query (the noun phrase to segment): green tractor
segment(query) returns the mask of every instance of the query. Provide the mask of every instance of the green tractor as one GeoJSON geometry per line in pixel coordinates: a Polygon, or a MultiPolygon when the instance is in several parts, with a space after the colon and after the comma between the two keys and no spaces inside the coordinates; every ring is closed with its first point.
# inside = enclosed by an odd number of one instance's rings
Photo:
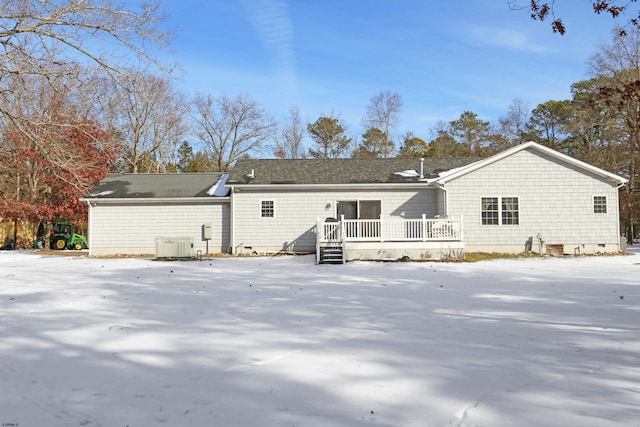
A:
{"type": "Polygon", "coordinates": [[[87,239],[83,236],[72,232],[71,224],[62,222],[54,222],[50,238],[50,248],[59,250],[70,249],[80,250],[89,248],[87,239]]]}

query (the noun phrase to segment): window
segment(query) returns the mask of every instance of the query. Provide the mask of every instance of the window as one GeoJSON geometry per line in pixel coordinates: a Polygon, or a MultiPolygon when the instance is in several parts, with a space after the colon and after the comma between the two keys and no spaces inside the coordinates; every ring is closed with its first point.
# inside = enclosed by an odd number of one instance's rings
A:
{"type": "Polygon", "coordinates": [[[498,198],[490,197],[486,198],[482,197],[482,211],[481,216],[483,225],[498,225],[499,221],[498,198]]]}
{"type": "Polygon", "coordinates": [[[344,216],[345,219],[379,219],[381,214],[381,200],[363,200],[361,201],[338,201],[336,210],[337,218],[344,216]]]}
{"type": "Polygon", "coordinates": [[[275,214],[274,200],[264,200],[266,201],[261,201],[261,217],[264,218],[274,218],[275,214]]]}
{"type": "Polygon", "coordinates": [[[518,197],[503,197],[502,200],[502,225],[519,225],[519,220],[518,197]]]}
{"type": "Polygon", "coordinates": [[[500,198],[496,197],[483,197],[481,200],[481,221],[482,225],[519,225],[519,201],[517,197],[504,197],[500,198]]]}
{"type": "Polygon", "coordinates": [[[593,199],[593,213],[598,214],[606,214],[607,212],[607,197],[605,196],[594,196],[593,199]]]}

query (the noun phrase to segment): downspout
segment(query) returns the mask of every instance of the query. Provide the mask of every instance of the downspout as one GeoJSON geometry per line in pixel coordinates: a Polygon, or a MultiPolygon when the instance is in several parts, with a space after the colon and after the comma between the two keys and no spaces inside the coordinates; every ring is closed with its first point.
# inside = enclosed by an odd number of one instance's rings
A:
{"type": "Polygon", "coordinates": [[[234,199],[235,187],[231,186],[230,189],[230,213],[229,218],[230,216],[229,222],[230,220],[229,229],[229,252],[234,255],[236,254],[234,232],[234,199]]]}
{"type": "Polygon", "coordinates": [[[88,206],[88,219],[87,236],[87,241],[89,248],[89,255],[87,256],[91,257],[92,255],[92,249],[93,247],[91,239],[92,223],[92,206],[90,201],[86,200],[85,200],[88,206]]]}
{"type": "MultiPolygon", "coordinates": [[[[620,193],[620,189],[626,185],[626,182],[618,185],[616,189],[617,190],[616,197],[617,195],[616,214],[617,233],[620,235],[622,230],[620,228],[620,202],[619,197],[620,193]]],[[[622,246],[620,240],[622,236],[618,236],[618,252],[621,252],[622,246]]],[[[631,226],[631,242],[634,243],[634,237],[633,232],[634,234],[633,226],[631,226]]],[[[629,238],[627,235],[627,242],[629,238]]],[[[627,231],[625,228],[625,233],[627,231]]]]}
{"type": "Polygon", "coordinates": [[[438,188],[442,190],[444,194],[443,201],[443,211],[442,215],[448,215],[448,192],[446,188],[445,188],[443,184],[438,184],[438,188]]]}
{"type": "MultiPolygon", "coordinates": [[[[448,209],[448,191],[444,184],[438,184],[438,188],[442,190],[444,194],[443,201],[443,207],[444,215],[449,216],[448,209]]],[[[459,218],[460,223],[459,238],[461,242],[464,242],[464,230],[463,215],[464,214],[460,213],[459,218]]]]}

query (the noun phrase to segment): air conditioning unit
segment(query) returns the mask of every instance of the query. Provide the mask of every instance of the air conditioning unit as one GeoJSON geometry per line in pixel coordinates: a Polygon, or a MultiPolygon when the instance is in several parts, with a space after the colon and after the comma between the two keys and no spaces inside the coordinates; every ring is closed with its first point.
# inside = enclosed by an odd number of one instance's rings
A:
{"type": "Polygon", "coordinates": [[[193,258],[195,255],[193,238],[189,237],[156,237],[156,258],[193,258]]]}

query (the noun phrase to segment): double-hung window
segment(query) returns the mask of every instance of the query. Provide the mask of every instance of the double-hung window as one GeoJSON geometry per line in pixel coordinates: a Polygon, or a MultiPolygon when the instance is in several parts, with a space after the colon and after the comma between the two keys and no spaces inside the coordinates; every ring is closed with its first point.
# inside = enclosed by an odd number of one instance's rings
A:
{"type": "Polygon", "coordinates": [[[519,201],[518,197],[481,197],[481,221],[482,225],[519,225],[519,201]]]}
{"type": "Polygon", "coordinates": [[[519,225],[519,214],[518,197],[503,197],[501,204],[501,215],[502,225],[519,225]]]}
{"type": "Polygon", "coordinates": [[[499,225],[499,206],[497,197],[482,197],[482,209],[481,216],[483,225],[499,225]]]}

